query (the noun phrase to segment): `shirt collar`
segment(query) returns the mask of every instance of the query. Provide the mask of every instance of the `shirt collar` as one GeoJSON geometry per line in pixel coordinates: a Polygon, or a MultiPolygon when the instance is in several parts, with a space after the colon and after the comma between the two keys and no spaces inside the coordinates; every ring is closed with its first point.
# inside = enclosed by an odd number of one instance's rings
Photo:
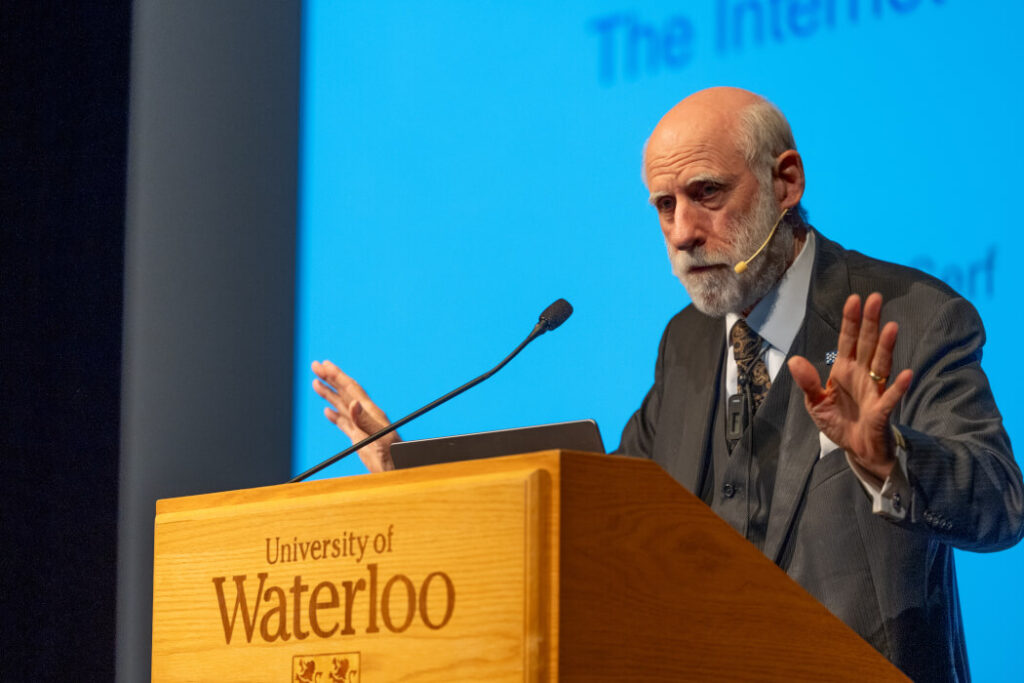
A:
{"type": "MultiPolygon", "coordinates": [[[[806,309],[807,299],[813,267],[815,248],[814,230],[808,230],[805,242],[800,252],[780,280],[758,303],[746,318],[749,327],[773,347],[787,354],[803,321],[806,309]]],[[[741,316],[734,313],[728,313],[725,318],[727,341],[730,329],[741,316]]]]}

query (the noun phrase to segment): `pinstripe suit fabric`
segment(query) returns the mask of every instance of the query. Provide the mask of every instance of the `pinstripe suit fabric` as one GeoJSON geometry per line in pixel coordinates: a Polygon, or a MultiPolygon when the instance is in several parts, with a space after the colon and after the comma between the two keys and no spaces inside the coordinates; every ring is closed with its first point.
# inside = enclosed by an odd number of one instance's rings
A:
{"type": "MultiPolygon", "coordinates": [[[[757,442],[778,444],[778,461],[763,552],[849,626],[916,681],[969,681],[952,548],[991,552],[1015,544],[1024,532],[1024,486],[980,360],[986,335],[975,309],[943,283],[918,271],[872,259],[823,238],[819,233],[806,315],[790,353],[807,357],[827,377],[826,354],[835,348],[844,302],[851,293],[884,295],[882,322],[898,320],[900,329],[893,360],[893,372],[912,367],[916,378],[891,417],[908,444],[908,473],[912,489],[908,518],[898,524],[872,514],[870,501],[839,450],[819,459],[818,430],[805,411],[802,395],[784,366],[773,382],[764,408],[756,417],[774,438],[757,442]]],[[[697,492],[702,466],[720,435],[712,432],[725,340],[724,321],[706,316],[689,306],[670,320],[660,344],[654,384],[624,429],[619,452],[655,460],[687,489],[697,492]]],[[[716,495],[712,508],[726,504],[716,495]]]]}

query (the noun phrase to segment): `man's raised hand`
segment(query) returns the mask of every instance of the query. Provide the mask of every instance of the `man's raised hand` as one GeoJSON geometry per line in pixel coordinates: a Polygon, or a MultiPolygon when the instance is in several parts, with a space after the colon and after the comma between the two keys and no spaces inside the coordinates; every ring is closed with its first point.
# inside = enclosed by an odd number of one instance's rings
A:
{"type": "Polygon", "coordinates": [[[892,410],[909,388],[913,371],[906,369],[899,373],[887,387],[898,329],[897,323],[889,322],[879,331],[882,296],[874,292],[865,301],[862,315],[860,297],[852,294],[845,302],[836,358],[826,384],[823,388],[818,372],[806,358],[795,356],[787,362],[796,384],[803,390],[807,410],[820,431],[844,450],[856,464],[883,482],[889,475],[895,462],[894,438],[890,424],[892,410]]]}
{"type": "MultiPolygon", "coordinates": [[[[378,431],[390,423],[386,415],[368,396],[361,386],[330,361],[326,360],[312,362],[312,370],[317,377],[313,382],[313,387],[317,394],[326,400],[329,405],[323,409],[325,417],[339,428],[355,443],[378,431]]],[[[359,451],[359,456],[371,473],[395,469],[390,452],[391,445],[401,439],[395,431],[359,451]]]]}

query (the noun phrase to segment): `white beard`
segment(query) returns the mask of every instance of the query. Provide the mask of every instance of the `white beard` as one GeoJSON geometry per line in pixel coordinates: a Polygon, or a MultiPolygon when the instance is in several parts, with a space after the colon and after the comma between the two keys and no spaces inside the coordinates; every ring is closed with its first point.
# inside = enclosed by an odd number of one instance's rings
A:
{"type": "Polygon", "coordinates": [[[719,318],[730,312],[741,314],[754,306],[782,278],[794,249],[795,238],[792,228],[781,224],[763,253],[753,260],[743,274],[736,274],[733,269],[735,264],[750,257],[764,241],[778,218],[778,208],[770,191],[762,189],[749,212],[729,226],[733,238],[732,245],[726,250],[714,252],[698,247],[690,251],[676,251],[668,247],[673,272],[684,286],[696,308],[707,315],[719,318]],[[690,272],[690,268],[697,266],[721,266],[697,273],[690,272]]]}

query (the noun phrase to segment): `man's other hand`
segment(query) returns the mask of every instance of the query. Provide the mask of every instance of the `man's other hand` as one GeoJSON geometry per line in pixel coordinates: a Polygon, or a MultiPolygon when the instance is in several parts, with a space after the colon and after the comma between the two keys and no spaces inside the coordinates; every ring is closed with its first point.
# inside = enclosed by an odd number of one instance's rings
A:
{"type": "MultiPolygon", "coordinates": [[[[378,431],[390,423],[386,415],[368,396],[361,386],[330,361],[326,360],[312,362],[312,370],[317,377],[313,382],[313,389],[330,404],[324,408],[324,416],[339,428],[355,443],[378,431]]],[[[395,431],[359,451],[360,458],[371,473],[395,469],[390,452],[392,444],[401,439],[395,431]]]]}
{"type": "Polygon", "coordinates": [[[882,481],[888,477],[895,462],[894,438],[890,424],[890,414],[911,384],[912,370],[902,370],[887,386],[898,329],[897,322],[889,322],[879,331],[882,296],[874,292],[865,301],[862,316],[860,296],[852,294],[845,302],[836,358],[824,389],[817,371],[807,359],[795,355],[787,363],[795,382],[805,393],[805,405],[811,417],[822,433],[847,453],[856,464],[882,481]]]}

